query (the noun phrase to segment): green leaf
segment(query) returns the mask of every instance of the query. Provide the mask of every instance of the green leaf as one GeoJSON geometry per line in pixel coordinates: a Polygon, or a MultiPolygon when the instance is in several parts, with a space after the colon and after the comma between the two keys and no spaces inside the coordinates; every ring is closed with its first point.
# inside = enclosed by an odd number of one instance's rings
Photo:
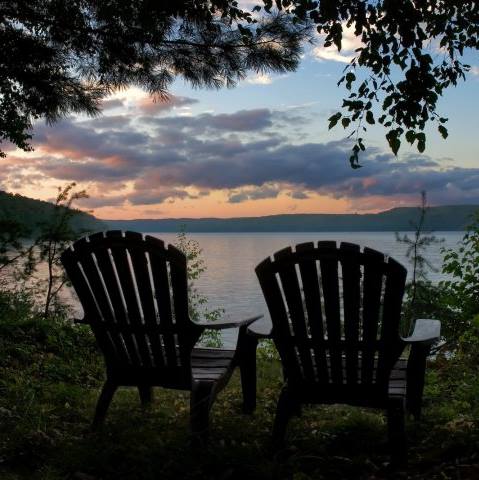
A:
{"type": "Polygon", "coordinates": [[[425,145],[425,141],[418,141],[418,143],[417,147],[419,152],[422,153],[424,152],[426,144],[425,145]]]}
{"type": "Polygon", "coordinates": [[[352,82],[356,80],[356,77],[354,73],[353,72],[349,72],[345,75],[346,83],[346,87],[349,91],[351,88],[351,86],[352,82]]]}
{"type": "Polygon", "coordinates": [[[414,131],[413,130],[409,130],[406,134],[405,136],[407,141],[412,145],[414,142],[416,138],[416,135],[414,131]]]}
{"type": "Polygon", "coordinates": [[[420,132],[416,134],[416,139],[417,137],[418,142],[424,142],[425,144],[426,139],[426,135],[422,132],[420,132]]]}
{"type": "Polygon", "coordinates": [[[352,72],[348,72],[345,77],[346,77],[346,81],[349,83],[353,82],[356,78],[355,74],[352,72]]]}
{"type": "Polygon", "coordinates": [[[398,132],[395,130],[391,130],[386,134],[386,138],[388,142],[391,149],[396,156],[398,152],[401,144],[401,142],[398,137],[398,132]]]}
{"type": "Polygon", "coordinates": [[[375,124],[375,121],[373,113],[371,110],[368,110],[366,113],[366,122],[370,124],[375,124]]]}
{"type": "Polygon", "coordinates": [[[448,132],[447,128],[442,125],[439,125],[438,128],[438,130],[442,137],[445,139],[448,137],[448,132]]]}
{"type": "Polygon", "coordinates": [[[351,121],[349,118],[345,117],[343,118],[342,118],[341,122],[343,127],[346,128],[348,127],[351,121]]]}
{"type": "Polygon", "coordinates": [[[351,168],[356,169],[360,168],[363,166],[359,164],[358,153],[359,148],[358,150],[353,149],[353,153],[350,157],[350,162],[351,168]]]}
{"type": "Polygon", "coordinates": [[[392,100],[393,100],[392,96],[387,96],[384,100],[382,108],[385,110],[392,104],[392,100]]]}
{"type": "Polygon", "coordinates": [[[339,112],[337,112],[337,113],[328,118],[329,124],[328,130],[329,128],[329,130],[334,127],[342,116],[343,115],[339,112]]]}

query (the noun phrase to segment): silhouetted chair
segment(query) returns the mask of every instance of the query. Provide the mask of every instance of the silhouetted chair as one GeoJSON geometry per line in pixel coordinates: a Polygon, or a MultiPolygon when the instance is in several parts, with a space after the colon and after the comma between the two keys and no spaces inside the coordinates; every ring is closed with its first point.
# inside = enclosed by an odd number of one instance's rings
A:
{"type": "Polygon", "coordinates": [[[440,336],[440,322],[436,320],[417,320],[411,337],[402,338],[399,333],[402,303],[407,271],[401,264],[374,250],[343,242],[338,248],[335,241],[320,241],[317,245],[306,243],[297,245],[294,250],[289,247],[275,253],[273,259],[267,258],[255,268],[272,320],[272,328],[264,321],[249,327],[250,333],[259,337],[272,337],[281,358],[285,381],[278,403],[273,432],[273,440],[277,446],[282,445],[288,421],[294,413],[300,411],[301,404],[328,404],[341,403],[387,409],[389,437],[394,461],[403,461],[406,457],[406,445],[404,420],[406,406],[416,418],[420,415],[426,360],[430,347],[440,336]],[[411,348],[408,360],[399,357],[408,344],[411,348]]]}
{"type": "Polygon", "coordinates": [[[235,366],[240,366],[243,391],[243,410],[250,413],[255,409],[256,386],[255,357],[256,339],[245,334],[247,326],[260,317],[235,322],[195,323],[190,320],[188,306],[187,262],[184,254],[171,245],[167,246],[159,239],[133,232],[108,231],[81,238],[62,254],[62,262],[84,309],[84,318],[81,322],[91,326],[106,363],[106,380],[99,398],[93,423],[95,427],[102,423],[116,389],[120,386],[137,386],[142,404],[151,402],[151,387],[156,386],[191,391],[190,420],[192,433],[206,438],[208,430],[209,411],[218,392],[225,386],[235,366]],[[241,327],[236,350],[199,348],[194,347],[205,328],[221,329],[241,327]]]}

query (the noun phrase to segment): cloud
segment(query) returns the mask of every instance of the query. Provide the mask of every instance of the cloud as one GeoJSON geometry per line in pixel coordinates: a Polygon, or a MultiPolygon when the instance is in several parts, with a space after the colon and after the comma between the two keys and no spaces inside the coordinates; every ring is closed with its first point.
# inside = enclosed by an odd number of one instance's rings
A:
{"type": "Polygon", "coordinates": [[[105,100],[102,103],[102,108],[104,111],[107,110],[123,107],[124,105],[123,101],[120,99],[115,98],[111,99],[105,100]]]}
{"type": "Polygon", "coordinates": [[[313,54],[316,59],[320,61],[324,60],[327,61],[332,61],[344,63],[350,63],[355,56],[351,54],[345,54],[338,51],[336,47],[330,46],[332,47],[315,47],[313,50],[313,54]]]}
{"type": "Polygon", "coordinates": [[[479,66],[472,66],[470,70],[470,73],[475,76],[479,76],[479,66]]]}
{"type": "Polygon", "coordinates": [[[105,115],[99,117],[79,122],[78,126],[83,126],[89,128],[102,129],[106,130],[111,129],[117,130],[126,128],[131,122],[131,118],[126,115],[105,115]]]}
{"type": "Polygon", "coordinates": [[[234,192],[229,195],[228,202],[231,203],[240,203],[247,200],[255,200],[275,198],[280,194],[281,190],[279,186],[264,185],[261,187],[255,187],[243,189],[238,192],[234,192]]]}
{"type": "Polygon", "coordinates": [[[298,199],[307,199],[311,197],[306,193],[302,191],[298,190],[288,193],[291,198],[298,199]]]}
{"type": "Polygon", "coordinates": [[[42,123],[35,126],[35,152],[21,157],[9,156],[3,160],[0,181],[4,185],[17,187],[30,178],[37,182],[49,180],[76,181],[86,184],[94,197],[86,202],[91,207],[134,205],[152,205],[198,198],[214,191],[222,192],[230,204],[287,196],[299,205],[316,194],[353,201],[356,208],[370,204],[371,199],[388,198],[399,203],[416,197],[421,190],[427,190],[430,203],[479,203],[479,169],[454,167],[449,163],[418,154],[406,154],[401,160],[377,148],[369,147],[363,155],[364,168],[352,171],[347,160],[352,144],[346,139],[320,143],[300,143],[291,130],[309,119],[300,109],[278,111],[264,108],[244,110],[231,113],[205,113],[189,117],[173,116],[154,117],[140,113],[136,116],[114,115],[85,121],[63,120],[52,128],[42,123]]]}
{"type": "Polygon", "coordinates": [[[204,133],[209,130],[236,132],[246,132],[264,130],[273,126],[273,118],[274,114],[270,109],[263,108],[259,109],[241,110],[231,114],[217,114],[205,113],[192,117],[185,117],[175,116],[159,118],[149,116],[140,118],[142,122],[160,127],[160,131],[165,127],[183,130],[187,129],[196,134],[204,133]]]}
{"type": "MultiPolygon", "coordinates": [[[[341,51],[338,51],[337,47],[333,45],[326,47],[322,45],[313,48],[312,53],[315,58],[319,61],[332,61],[344,63],[349,63],[356,55],[355,50],[363,46],[360,36],[356,36],[354,32],[354,26],[348,27],[343,23],[343,33],[341,45],[341,51]]],[[[325,35],[320,35],[320,42],[324,43],[325,35]]]]}
{"type": "Polygon", "coordinates": [[[140,99],[136,104],[137,109],[141,111],[144,114],[149,115],[153,115],[161,113],[175,109],[192,105],[198,103],[197,99],[181,96],[170,95],[166,100],[156,99],[151,96],[147,96],[140,99]]]}
{"type": "Polygon", "coordinates": [[[250,76],[247,77],[245,81],[250,84],[261,85],[267,85],[272,84],[273,80],[271,76],[267,74],[263,74],[257,73],[257,74],[250,76]]]}

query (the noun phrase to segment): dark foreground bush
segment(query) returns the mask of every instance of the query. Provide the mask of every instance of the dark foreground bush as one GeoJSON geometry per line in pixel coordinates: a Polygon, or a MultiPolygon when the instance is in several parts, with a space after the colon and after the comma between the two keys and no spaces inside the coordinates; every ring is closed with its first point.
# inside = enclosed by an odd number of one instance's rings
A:
{"type": "Polygon", "coordinates": [[[287,447],[274,456],[267,448],[281,381],[280,367],[275,361],[262,356],[258,366],[258,407],[253,417],[240,414],[241,393],[238,378],[234,377],[213,408],[210,445],[194,449],[189,447],[188,426],[189,401],[186,394],[156,388],[154,406],[148,411],[141,410],[136,390],[124,388],[117,393],[102,431],[91,433],[89,427],[103,374],[103,364],[88,328],[71,324],[61,313],[47,319],[36,313],[27,296],[0,293],[0,476],[1,480],[34,479],[72,479],[81,480],[104,479],[295,479],[346,479],[425,478],[436,479],[479,478],[479,376],[476,366],[454,359],[439,358],[431,365],[425,397],[424,420],[420,423],[409,422],[410,464],[404,471],[389,471],[385,417],[381,413],[340,406],[305,409],[302,417],[291,421],[287,447]]]}

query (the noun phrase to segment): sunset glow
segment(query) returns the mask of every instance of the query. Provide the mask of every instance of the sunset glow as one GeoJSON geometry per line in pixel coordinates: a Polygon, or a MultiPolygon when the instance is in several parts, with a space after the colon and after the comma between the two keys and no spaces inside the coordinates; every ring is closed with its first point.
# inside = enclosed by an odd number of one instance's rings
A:
{"type": "Polygon", "coordinates": [[[335,86],[345,62],[358,45],[347,37],[341,54],[312,47],[297,73],[280,76],[253,73],[235,89],[215,91],[195,90],[179,82],[175,83],[168,103],[152,98],[137,88],[120,91],[104,101],[102,115],[96,118],[70,117],[50,126],[38,121],[33,131],[33,153],[5,148],[8,156],[2,160],[1,189],[45,200],[54,198],[56,187],[75,181],[80,189],[86,189],[91,197],[77,206],[105,219],[257,216],[293,213],[318,213],[375,212],[399,206],[417,205],[421,190],[426,190],[430,204],[479,204],[479,171],[477,167],[476,126],[475,115],[478,107],[479,85],[478,66],[473,66],[467,82],[446,94],[441,109],[450,116],[448,141],[443,141],[435,130],[428,131],[428,148],[423,155],[403,144],[397,158],[392,155],[380,129],[372,128],[367,135],[368,148],[361,158],[363,168],[352,170],[348,161],[351,144],[342,128],[327,131],[327,118],[340,106],[344,90],[335,86]]]}

